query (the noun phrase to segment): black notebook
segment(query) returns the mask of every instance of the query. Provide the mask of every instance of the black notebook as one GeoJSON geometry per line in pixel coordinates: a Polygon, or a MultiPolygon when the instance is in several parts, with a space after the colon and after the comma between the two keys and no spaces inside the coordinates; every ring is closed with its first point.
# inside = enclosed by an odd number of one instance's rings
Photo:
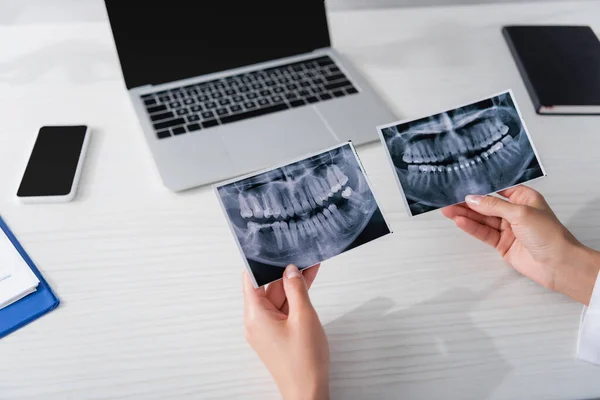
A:
{"type": "Polygon", "coordinates": [[[539,114],[600,114],[600,42],[590,27],[584,26],[505,26],[502,31],[536,109],[539,114]]]}

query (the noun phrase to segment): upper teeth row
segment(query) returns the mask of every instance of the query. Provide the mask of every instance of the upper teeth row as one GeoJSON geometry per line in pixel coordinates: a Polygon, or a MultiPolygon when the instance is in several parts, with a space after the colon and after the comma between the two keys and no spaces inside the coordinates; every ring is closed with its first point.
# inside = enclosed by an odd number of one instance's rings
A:
{"type": "Polygon", "coordinates": [[[508,133],[509,128],[503,124],[498,125],[489,121],[485,121],[482,128],[472,128],[473,133],[470,137],[464,136],[451,140],[439,140],[425,139],[411,145],[406,149],[403,155],[403,161],[407,163],[432,163],[441,162],[452,156],[468,151],[477,151],[488,147],[493,143],[499,140],[508,133]]]}
{"type": "Polygon", "coordinates": [[[502,142],[498,142],[488,150],[473,158],[465,160],[459,163],[455,163],[450,165],[445,166],[425,165],[409,165],[409,171],[432,172],[448,172],[457,171],[460,169],[470,168],[477,163],[481,163],[483,159],[487,159],[493,154],[499,151],[504,148],[504,144],[502,142]]]}
{"type": "MultiPolygon", "coordinates": [[[[253,217],[260,218],[281,217],[286,218],[309,213],[314,209],[323,205],[328,199],[341,190],[348,183],[349,179],[336,164],[328,166],[324,177],[308,175],[300,182],[295,182],[288,185],[283,183],[272,184],[269,188],[261,193],[238,194],[238,200],[240,208],[240,214],[244,219],[253,217]]],[[[348,198],[353,191],[347,186],[342,192],[343,197],[348,198]]]]}

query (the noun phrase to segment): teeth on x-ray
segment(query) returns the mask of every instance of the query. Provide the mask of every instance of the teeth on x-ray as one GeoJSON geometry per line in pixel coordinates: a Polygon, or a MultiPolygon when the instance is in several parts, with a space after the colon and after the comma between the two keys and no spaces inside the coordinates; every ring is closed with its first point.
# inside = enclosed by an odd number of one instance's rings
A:
{"type": "Polygon", "coordinates": [[[486,194],[544,175],[538,162],[533,162],[535,154],[510,93],[505,93],[496,97],[426,118],[382,129],[382,133],[406,197],[414,214],[464,201],[466,194],[486,194]]]}
{"type": "Polygon", "coordinates": [[[224,186],[218,189],[244,254],[250,259],[270,265],[283,266],[293,263],[300,267],[307,267],[338,254],[348,247],[364,229],[377,207],[376,202],[350,145],[346,145],[296,163],[267,172],[263,174],[224,186]]]}

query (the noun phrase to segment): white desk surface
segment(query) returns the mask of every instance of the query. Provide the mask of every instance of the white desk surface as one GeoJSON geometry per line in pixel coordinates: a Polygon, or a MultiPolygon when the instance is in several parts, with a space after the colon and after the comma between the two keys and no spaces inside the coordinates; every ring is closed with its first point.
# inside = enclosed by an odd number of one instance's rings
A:
{"type": "MultiPolygon", "coordinates": [[[[279,397],[269,374],[243,339],[241,281],[243,264],[212,190],[204,187],[176,195],[163,188],[124,88],[108,21],[79,23],[0,25],[0,211],[60,297],[63,304],[50,314],[0,341],[0,399],[122,399],[213,398],[274,399],[279,397]],[[49,205],[18,205],[13,197],[39,126],[60,123],[86,123],[94,129],[78,197],[73,203],[49,205]]],[[[581,307],[569,299],[539,287],[509,269],[491,249],[468,238],[437,212],[409,220],[380,144],[358,148],[394,234],[324,263],[311,295],[328,333],[332,354],[331,388],[334,399],[486,399],[574,399],[600,396],[600,368],[575,359],[576,339],[581,307]]],[[[599,179],[600,117],[537,117],[499,29],[506,23],[586,23],[600,33],[600,2],[571,2],[334,12],[329,16],[335,45],[358,66],[401,117],[417,117],[512,88],[549,175],[533,186],[542,191],[561,219],[585,243],[600,249],[600,184],[599,179]]]]}

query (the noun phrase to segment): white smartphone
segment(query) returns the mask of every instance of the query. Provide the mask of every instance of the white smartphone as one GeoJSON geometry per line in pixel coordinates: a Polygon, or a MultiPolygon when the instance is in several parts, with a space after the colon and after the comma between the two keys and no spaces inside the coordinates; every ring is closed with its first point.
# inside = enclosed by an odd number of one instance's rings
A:
{"type": "Polygon", "coordinates": [[[32,203],[67,202],[73,199],[77,190],[79,179],[89,140],[89,130],[87,126],[79,125],[75,126],[45,126],[40,129],[17,193],[17,198],[23,202],[32,203]]]}

